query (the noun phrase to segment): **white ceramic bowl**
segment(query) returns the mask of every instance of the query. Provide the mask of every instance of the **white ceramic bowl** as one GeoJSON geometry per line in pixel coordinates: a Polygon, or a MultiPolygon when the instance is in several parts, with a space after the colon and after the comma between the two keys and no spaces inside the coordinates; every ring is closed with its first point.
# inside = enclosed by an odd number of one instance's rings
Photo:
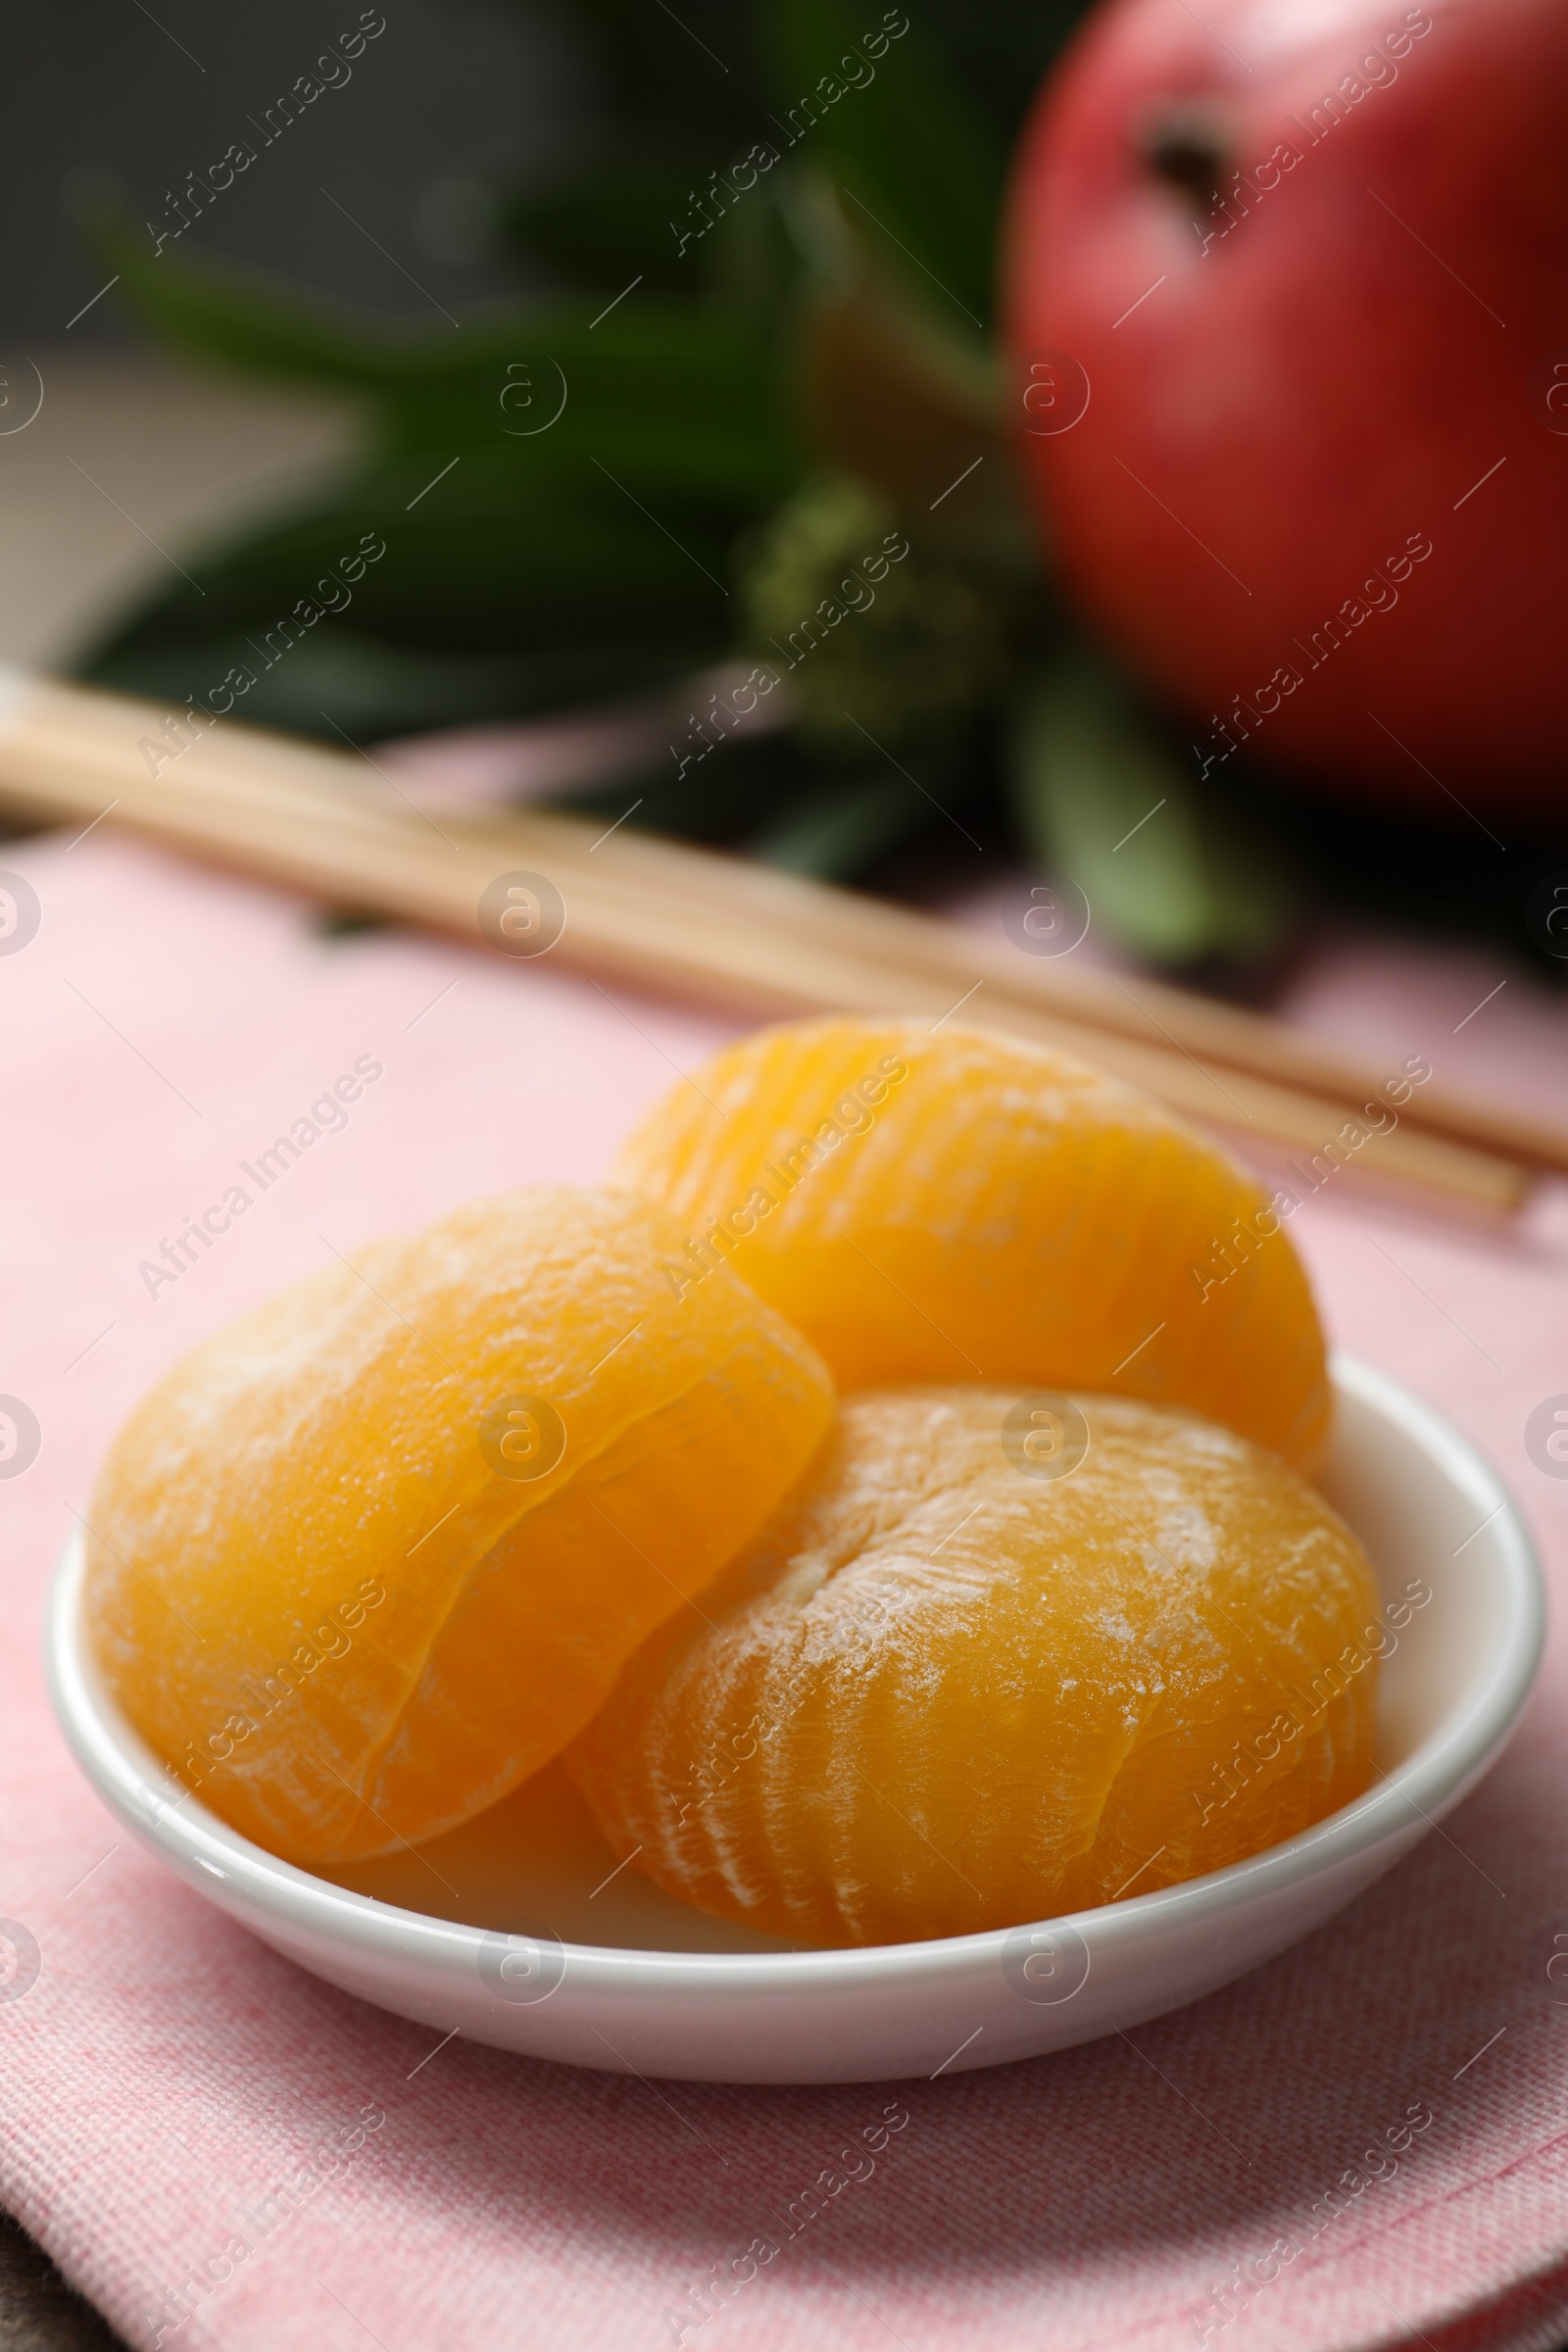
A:
{"type": "Polygon", "coordinates": [[[661,2077],[754,2082],[837,2082],[933,2076],[1054,2050],[1136,2024],[1220,1987],[1320,1925],[1393,1865],[1475,1785],[1500,1750],[1526,1698],[1541,1653],[1544,1608],[1539,1567],[1521,1518],[1495,1476],[1456,1431],[1390,1376],[1340,1356],[1336,1432],[1323,1487],[1368,1546],[1388,1606],[1416,1579],[1432,1598],[1411,1609],[1380,1673],[1380,1777],[1365,1794],[1314,1828],[1250,1859],[1191,1882],[1039,1925],[944,1939],[849,1950],[800,1950],[721,1925],[664,1896],[600,1846],[564,1781],[547,1775],[466,1831],[326,1880],[274,1859],[187,1797],[171,1802],[169,1776],[107,1699],[82,1637],[80,1546],[62,1561],[51,1604],[47,1650],[56,1710],[82,1768],[117,1816],[195,1888],[281,1952],[333,1983],[427,2027],[554,2060],[661,2077]]]}

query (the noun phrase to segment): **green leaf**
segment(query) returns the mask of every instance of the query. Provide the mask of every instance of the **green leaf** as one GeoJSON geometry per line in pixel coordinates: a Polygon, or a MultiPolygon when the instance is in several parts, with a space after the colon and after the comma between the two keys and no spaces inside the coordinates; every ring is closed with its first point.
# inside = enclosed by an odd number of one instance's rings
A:
{"type": "MultiPolygon", "coordinates": [[[[339,745],[345,736],[358,745],[468,723],[513,718],[551,699],[544,689],[557,680],[542,660],[446,654],[388,643],[334,623],[292,646],[285,659],[268,660],[259,650],[268,640],[255,629],[243,633],[137,640],[109,647],[90,659],[81,672],[97,684],[176,710],[189,698],[221,709],[233,688],[247,676],[253,681],[231,708],[246,722],[339,745]]],[[[576,700],[569,675],[561,700],[576,700]]]]}
{"type": "MultiPolygon", "coordinates": [[[[1008,0],[1017,39],[968,24],[969,0],[941,0],[947,37],[935,46],[897,10],[852,14],[844,0],[682,0],[677,14],[640,0],[566,0],[565,14],[601,45],[615,127],[602,162],[513,198],[508,225],[539,258],[592,291],[410,322],[351,310],[169,239],[157,253],[141,221],[99,211],[90,228],[123,298],[165,339],[210,363],[347,393],[367,416],[368,461],[293,514],[270,515],[249,535],[178,552],[200,586],[156,591],[91,653],[90,673],[180,700],[249,665],[246,715],[320,731],[322,710],[358,736],[637,693],[717,659],[737,641],[732,552],[805,478],[790,400],[805,374],[796,295],[815,267],[785,216],[816,185],[850,266],[829,276],[843,298],[885,274],[890,302],[906,288],[940,357],[922,365],[904,471],[945,486],[986,443],[985,318],[1004,154],[995,100],[1017,43],[1030,43],[1029,0],[1008,0]],[[681,255],[665,212],[766,137],[791,158],[745,189],[681,255]],[[368,530],[385,539],[387,554],[355,584],[352,605],[278,633],[368,530]],[[966,97],[954,58],[986,67],[991,112],[966,97]]],[[[821,763],[793,744],[713,775],[673,822],[762,839],[807,870],[858,871],[900,833],[888,781],[824,779],[821,763]]],[[[859,345],[817,374],[835,398],[864,358],[859,345]]],[[[865,406],[872,439],[890,439],[880,375],[865,406]]],[[[947,652],[955,633],[939,615],[935,635],[947,652]]]]}
{"type": "Polygon", "coordinates": [[[856,880],[923,829],[931,819],[932,808],[914,793],[901,775],[884,771],[873,775],[844,776],[807,791],[747,844],[751,854],[764,862],[791,872],[837,881],[856,880]]]}
{"type": "Polygon", "coordinates": [[[1045,677],[1022,698],[1013,720],[1008,762],[1014,807],[1025,843],[1042,865],[1074,881],[1090,902],[1093,918],[1123,946],[1155,964],[1179,967],[1210,956],[1254,957],[1278,939],[1290,911],[1290,888],[1273,853],[1233,810],[1202,792],[1172,742],[1143,714],[1122,681],[1086,655],[1045,677]]]}
{"type": "Polygon", "coordinates": [[[155,255],[123,219],[99,216],[95,242],[121,277],[122,295],[166,340],[203,359],[244,370],[368,396],[378,437],[389,448],[450,453],[478,447],[524,472],[555,470],[575,458],[660,485],[686,484],[760,507],[788,488],[799,470],[777,348],[769,338],[710,305],[635,295],[604,317],[598,298],[498,307],[451,323],[405,325],[302,293],[260,272],[171,249],[155,255]]]}
{"type": "Polygon", "coordinates": [[[432,488],[425,461],[390,460],[338,485],[331,498],[244,538],[180,550],[190,579],[158,589],[83,657],[80,673],[132,690],[206,701],[235,663],[253,674],[243,710],[268,723],[322,732],[322,707],[354,733],[364,725],[382,732],[635,694],[723,657],[731,642],[734,611],[724,574],[737,513],[726,502],[667,501],[665,529],[596,470],[523,478],[503,459],[470,452],[432,488]],[[367,536],[386,552],[368,564],[357,554],[367,536]]]}
{"type": "Polygon", "coordinates": [[[864,16],[839,0],[760,0],[762,36],[777,101],[774,124],[790,139],[792,152],[825,161],[842,186],[851,216],[879,259],[921,289],[947,318],[963,314],[978,332],[991,308],[995,241],[1006,162],[1004,145],[962,89],[946,61],[900,10],[888,10],[879,24],[906,24],[877,59],[866,53],[864,16]]]}
{"type": "Polygon", "coordinates": [[[146,234],[119,205],[107,206],[95,199],[78,212],[78,224],[100,258],[117,271],[120,300],[169,343],[202,358],[263,376],[278,376],[358,392],[382,391],[394,374],[402,375],[433,339],[423,327],[412,335],[254,269],[213,260],[194,249],[154,249],[146,234]]]}

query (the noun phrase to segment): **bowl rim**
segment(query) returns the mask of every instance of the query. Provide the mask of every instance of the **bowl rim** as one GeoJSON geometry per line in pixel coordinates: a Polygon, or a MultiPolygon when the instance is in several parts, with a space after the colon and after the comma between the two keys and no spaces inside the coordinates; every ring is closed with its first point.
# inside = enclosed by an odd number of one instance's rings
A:
{"type": "MultiPolygon", "coordinates": [[[[1002,1963],[1009,1938],[1041,1929],[1072,1929],[1103,1955],[1237,1910],[1362,1856],[1417,1812],[1432,1826],[1480,1779],[1510,1735],[1532,1687],[1544,1647],[1546,1602],[1538,1553],[1522,1515],[1496,1472],[1454,1425],[1395,1376],[1337,1349],[1329,1361],[1334,1387],[1396,1424],[1425,1453],[1441,1453],[1451,1483],[1469,1494],[1501,1575],[1502,1593],[1487,1669],[1449,1715],[1401,1762],[1348,1804],[1281,1843],[1208,1874],[1141,1895],[1013,1927],[908,1942],[779,1952],[680,1951],[558,1941],[569,1979],[584,1990],[636,1987],[642,1993],[844,1992],[873,1981],[883,1988],[937,1982],[1002,1963]]],[[[200,1890],[237,1914],[263,1913],[285,1927],[375,1959],[395,1945],[400,1960],[470,1968],[500,1931],[402,1908],[316,1876],[250,1841],[189,1795],[170,1801],[154,1756],[96,1685],[80,1624],[84,1521],[70,1537],[52,1582],[45,1625],[45,1664],[56,1719],[88,1781],[129,1828],[200,1890]]]]}

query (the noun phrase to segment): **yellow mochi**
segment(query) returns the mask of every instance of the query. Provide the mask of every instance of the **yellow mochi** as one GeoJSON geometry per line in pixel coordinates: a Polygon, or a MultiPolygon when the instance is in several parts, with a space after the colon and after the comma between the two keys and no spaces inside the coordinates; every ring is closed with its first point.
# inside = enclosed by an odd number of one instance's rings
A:
{"type": "Polygon", "coordinates": [[[1188,1405],[1310,1468],[1326,1433],[1331,1405],[1323,1340],[1305,1273],[1263,1190],[1228,1157],[1154,1102],[1071,1057],[973,1028],[844,1016],[764,1029],[724,1048],[654,1108],[621,1151],[615,1177],[662,1202],[685,1223],[689,1273],[723,1257],[818,1348],[841,1387],[974,1379],[1109,1392],[1188,1405]]]}
{"type": "Polygon", "coordinates": [[[697,1602],[674,1613],[626,1665],[601,1713],[567,1751],[566,1762],[615,1854],[699,1907],[808,1943],[850,1944],[948,1936],[1017,1924],[1184,1881],[1290,1837],[1358,1794],[1372,1775],[1379,1596],[1361,1545],[1327,1504],[1277,1457],[1195,1414],[1092,1395],[1051,1399],[971,1384],[872,1392],[846,1398],[831,1440],[770,1523],[697,1602]]]}
{"type": "Polygon", "coordinates": [[[116,1440],[91,1503],[85,1601],[97,1657],[120,1707],[186,1787],[251,1838],[300,1862],[360,1859],[457,1826],[539,1768],[595,1712],[627,1655],[756,1530],[808,1461],[831,1420],[832,1382],[808,1345],[726,1267],[680,1298],[663,1268],[682,1234],[668,1214],[632,1195],[561,1189],[517,1193],[465,1206],[416,1236],[379,1241],[297,1285],[203,1344],[149,1393],[116,1440]]]}

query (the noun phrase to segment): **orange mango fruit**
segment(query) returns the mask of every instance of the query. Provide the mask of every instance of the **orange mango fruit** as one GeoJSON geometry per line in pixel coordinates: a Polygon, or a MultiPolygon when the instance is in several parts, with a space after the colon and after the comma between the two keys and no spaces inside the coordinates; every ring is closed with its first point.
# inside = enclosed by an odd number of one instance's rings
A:
{"type": "Polygon", "coordinates": [[[817,1347],[842,1388],[970,1379],[1111,1393],[1188,1406],[1309,1468],[1319,1451],[1331,1411],[1323,1339],[1306,1276],[1267,1194],[1221,1151],[1151,1100],[1067,1055],[970,1027],[837,1016],[762,1030],[724,1048],[652,1110],[622,1150],[615,1172],[681,1219],[689,1279],[724,1260],[817,1347]]]}
{"type": "Polygon", "coordinates": [[[802,1471],[831,1420],[832,1383],[812,1348],[726,1266],[681,1295],[663,1268],[684,1238],[668,1213],[632,1195],[559,1189],[517,1193],[465,1206],[415,1237],[380,1240],[303,1281],[202,1345],[154,1388],[120,1433],[89,1510],[86,1608],[96,1656],[119,1706],[181,1783],[247,1837],[295,1861],[351,1861],[432,1836],[474,1815],[542,1765],[594,1714],[626,1658],[744,1544],[802,1471]]]}
{"type": "Polygon", "coordinates": [[[1229,1864],[1306,1828],[1364,1789],[1372,1773],[1377,1657],[1387,1646],[1372,1571],[1354,1535],[1279,1456],[1187,1411],[1102,1396],[1052,1396],[973,1384],[865,1392],[845,1399],[832,1437],[774,1517],[694,1605],[674,1612],[638,1651],[564,1760],[616,1855],[702,1909],[809,1944],[862,1944],[1000,1929],[1145,1892],[1229,1864]]]}

